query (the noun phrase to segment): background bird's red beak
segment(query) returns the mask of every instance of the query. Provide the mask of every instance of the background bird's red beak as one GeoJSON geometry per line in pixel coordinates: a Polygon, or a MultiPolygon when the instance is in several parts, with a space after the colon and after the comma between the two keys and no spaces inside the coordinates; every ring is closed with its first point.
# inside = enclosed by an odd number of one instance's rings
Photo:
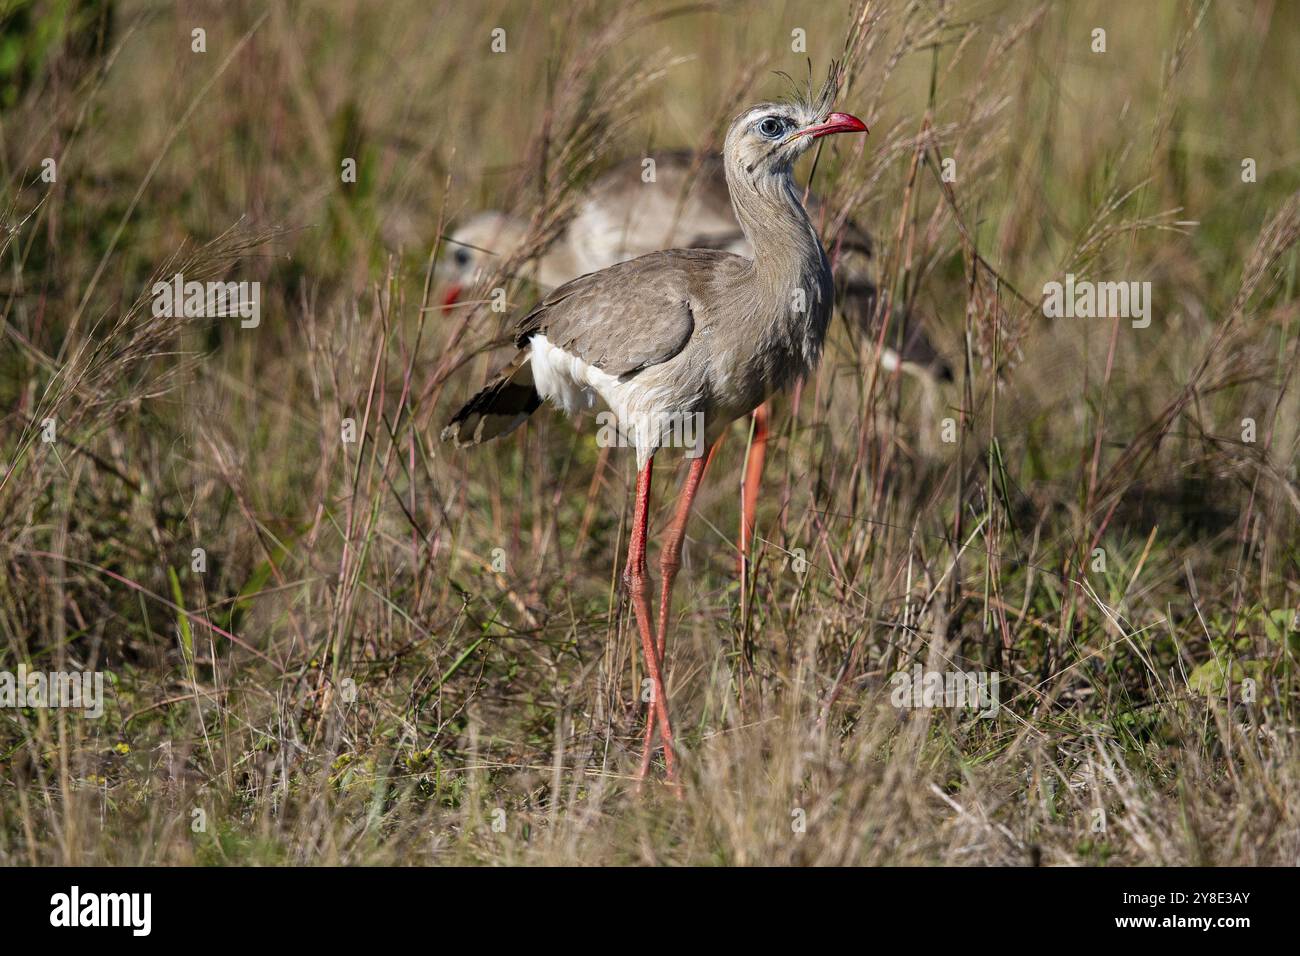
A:
{"type": "Polygon", "coordinates": [[[815,138],[836,133],[855,132],[869,132],[868,127],[859,119],[849,114],[837,112],[833,112],[827,118],[825,122],[800,130],[798,135],[809,135],[815,138]]]}
{"type": "Polygon", "coordinates": [[[449,310],[459,299],[462,289],[461,283],[452,283],[447,289],[443,297],[441,305],[444,310],[449,310]]]}

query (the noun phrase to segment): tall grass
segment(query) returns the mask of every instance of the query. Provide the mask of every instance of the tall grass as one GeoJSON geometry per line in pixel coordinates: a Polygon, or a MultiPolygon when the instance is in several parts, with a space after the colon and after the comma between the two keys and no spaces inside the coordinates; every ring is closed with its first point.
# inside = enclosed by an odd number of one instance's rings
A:
{"type": "MultiPolygon", "coordinates": [[[[18,50],[1,76],[0,667],[110,672],[105,717],[0,707],[0,861],[7,863],[1294,863],[1300,850],[1300,743],[1297,739],[1297,263],[1300,107],[1287,83],[1298,12],[1286,4],[785,3],[395,3],[98,3],[9,3],[0,13],[18,50]],[[743,592],[734,568],[742,426],[726,439],[697,500],[668,643],[668,679],[685,761],[685,799],[631,786],[640,742],[642,664],[618,579],[628,531],[632,462],[596,449],[590,431],[543,412],[507,441],[460,453],[435,440],[445,416],[495,365],[510,316],[491,311],[485,291],[503,284],[515,309],[532,301],[529,259],[555,237],[590,179],[620,158],[663,147],[716,148],[729,115],[835,57],[850,69],[842,101],[873,133],[822,152],[813,183],[841,222],[848,215],[874,233],[881,304],[918,314],[959,373],[955,386],[927,386],[878,365],[881,340],[837,320],[818,374],[778,404],[756,552],[743,592]],[[439,310],[433,269],[454,222],[483,207],[511,208],[531,223],[527,246],[459,310],[439,310]],[[1065,274],[1153,283],[1154,322],[1044,318],[1040,290],[1065,274]],[[261,324],[153,316],[149,288],[171,274],[261,283],[261,324]],[[998,673],[1000,713],[894,707],[891,676],[916,665],[998,673]]],[[[654,529],[664,526],[677,459],[662,455],[654,529]]]]}

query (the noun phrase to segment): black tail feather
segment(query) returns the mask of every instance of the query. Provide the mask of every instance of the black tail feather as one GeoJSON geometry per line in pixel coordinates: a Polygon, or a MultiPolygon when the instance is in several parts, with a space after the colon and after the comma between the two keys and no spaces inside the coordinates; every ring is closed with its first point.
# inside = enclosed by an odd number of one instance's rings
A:
{"type": "Polygon", "coordinates": [[[508,434],[525,421],[541,405],[542,399],[535,389],[529,359],[525,359],[508,367],[455,413],[441,433],[442,440],[454,442],[459,448],[474,445],[508,434]]]}

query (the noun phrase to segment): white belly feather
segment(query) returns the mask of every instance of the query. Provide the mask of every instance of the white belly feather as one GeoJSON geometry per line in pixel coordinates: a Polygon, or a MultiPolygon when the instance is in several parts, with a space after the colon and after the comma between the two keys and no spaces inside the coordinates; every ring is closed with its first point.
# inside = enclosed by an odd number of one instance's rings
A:
{"type": "Polygon", "coordinates": [[[545,335],[538,333],[529,337],[530,359],[535,387],[540,396],[558,406],[571,416],[593,407],[598,396],[613,407],[607,395],[619,386],[617,380],[579,358],[551,344],[545,335]]]}
{"type": "Polygon", "coordinates": [[[644,373],[626,380],[620,380],[549,342],[545,335],[539,333],[529,337],[530,357],[534,386],[541,397],[572,415],[594,408],[598,397],[613,414],[623,439],[618,443],[633,445],[637,449],[638,463],[642,464],[660,447],[687,445],[694,453],[704,449],[703,416],[683,415],[681,406],[666,383],[656,382],[657,375],[644,373]]]}

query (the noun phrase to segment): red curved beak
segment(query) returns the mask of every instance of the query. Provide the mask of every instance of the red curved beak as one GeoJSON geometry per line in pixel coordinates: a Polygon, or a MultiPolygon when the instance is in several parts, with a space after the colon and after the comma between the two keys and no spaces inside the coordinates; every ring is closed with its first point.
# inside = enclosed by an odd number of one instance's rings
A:
{"type": "Polygon", "coordinates": [[[823,123],[808,127],[801,130],[795,135],[809,135],[815,138],[831,134],[851,132],[869,132],[868,127],[859,119],[847,113],[832,112],[823,123]]]}

